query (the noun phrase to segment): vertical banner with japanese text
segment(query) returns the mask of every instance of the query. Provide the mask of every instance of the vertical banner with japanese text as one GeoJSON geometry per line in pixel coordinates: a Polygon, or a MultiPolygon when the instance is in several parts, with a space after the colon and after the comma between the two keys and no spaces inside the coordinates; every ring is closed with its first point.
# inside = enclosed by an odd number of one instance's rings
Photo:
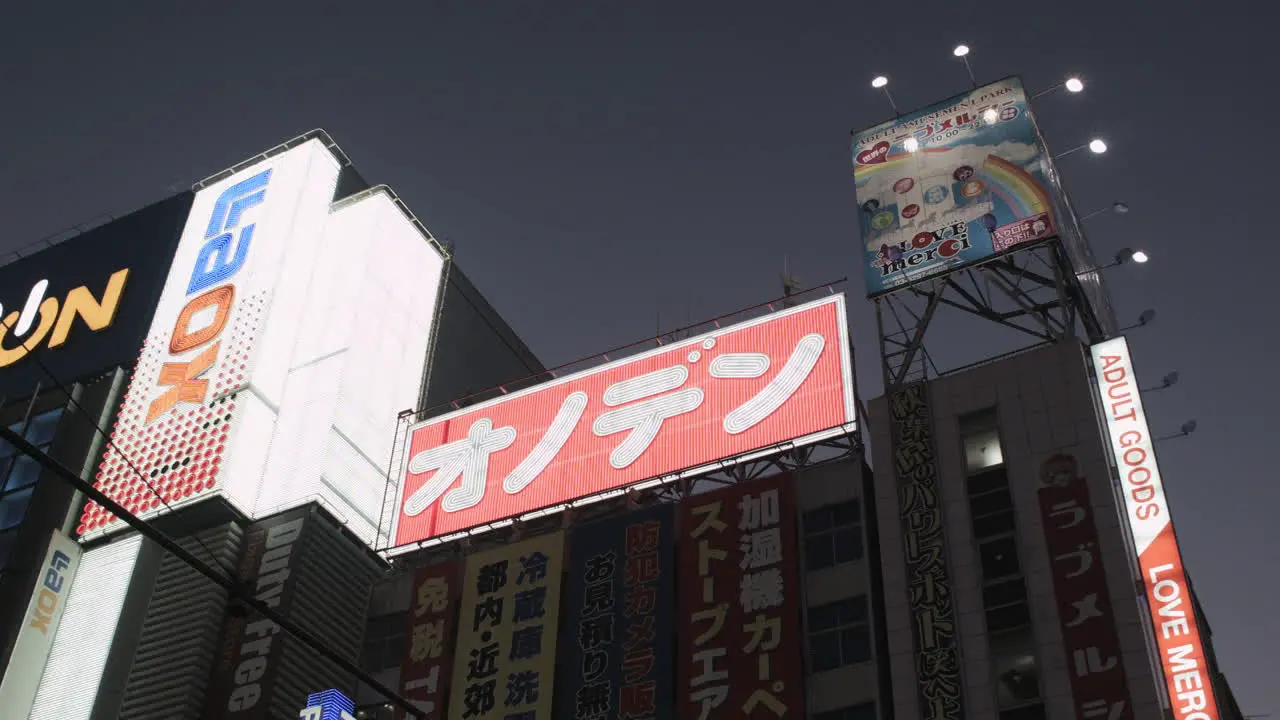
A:
{"type": "Polygon", "coordinates": [[[466,564],[448,716],[450,720],[551,720],[559,603],[563,565],[564,533],[559,531],[471,555],[466,564]]]}
{"type": "Polygon", "coordinates": [[[899,510],[902,529],[909,601],[916,654],[917,678],[921,720],[958,720],[964,717],[960,653],[946,552],[939,494],[940,489],[926,384],[916,383],[894,393],[889,397],[893,459],[899,494],[899,510]]]}
{"type": "Polygon", "coordinates": [[[1121,656],[1122,652],[1110,601],[1086,479],[1080,474],[1077,460],[1072,455],[1059,453],[1046,460],[1041,467],[1041,485],[1038,496],[1068,668],[1077,717],[1113,720],[1130,720],[1134,715],[1121,656]]]}
{"type": "Polygon", "coordinates": [[[800,614],[797,528],[791,476],[779,475],[691,497],[679,506],[679,657],[677,717],[707,720],[739,720],[806,717],[800,614]]]}
{"type": "Polygon", "coordinates": [[[560,643],[560,666],[556,680],[556,705],[560,717],[581,720],[600,718],[637,718],[669,720],[675,717],[674,657],[676,653],[675,632],[674,505],[664,504],[596,522],[573,530],[570,540],[569,565],[560,643]]]}
{"type": "MultiPolygon", "coordinates": [[[[410,598],[410,610],[407,617],[408,640],[401,668],[400,690],[405,698],[410,700],[420,709],[433,715],[444,706],[444,694],[449,687],[453,658],[453,641],[455,633],[455,619],[461,587],[461,566],[459,562],[451,561],[419,568],[415,571],[410,598]]],[[[406,715],[401,709],[396,711],[397,720],[402,720],[406,715]]]]}

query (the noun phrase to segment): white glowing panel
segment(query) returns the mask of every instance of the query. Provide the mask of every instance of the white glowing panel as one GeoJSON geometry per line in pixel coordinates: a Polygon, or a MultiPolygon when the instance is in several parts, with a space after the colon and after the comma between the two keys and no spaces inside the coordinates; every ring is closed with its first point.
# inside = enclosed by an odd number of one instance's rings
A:
{"type": "Polygon", "coordinates": [[[59,628],[35,697],[30,720],[89,720],[142,542],[142,536],[134,536],[126,539],[86,551],[82,557],[76,579],[68,596],[59,628]]]}
{"type": "MultiPolygon", "coordinates": [[[[134,374],[97,479],[97,487],[133,512],[149,518],[166,510],[133,468],[142,474],[172,508],[224,491],[242,510],[251,505],[257,488],[243,487],[244,477],[260,479],[267,459],[265,446],[283,398],[292,352],[310,298],[308,288],[317,257],[312,246],[323,230],[339,172],[339,163],[320,141],[311,140],[238,172],[198,192],[134,374]],[[237,477],[236,487],[223,487],[226,477],[237,477]]],[[[79,530],[87,538],[122,529],[124,525],[95,503],[86,505],[79,530]]]]}
{"type": "Polygon", "coordinates": [[[384,495],[398,413],[415,403],[423,376],[444,258],[385,191],[376,189],[335,207],[315,248],[316,260],[306,312],[301,315],[274,434],[270,436],[265,474],[254,481],[249,473],[236,477],[255,489],[252,514],[259,517],[318,498],[335,511],[353,533],[373,546],[384,495]]]}
{"type": "Polygon", "coordinates": [[[43,563],[40,567],[28,606],[0,684],[0,707],[17,716],[25,716],[29,712],[66,605],[82,555],[81,548],[76,542],[59,531],[54,529],[43,563]]]}

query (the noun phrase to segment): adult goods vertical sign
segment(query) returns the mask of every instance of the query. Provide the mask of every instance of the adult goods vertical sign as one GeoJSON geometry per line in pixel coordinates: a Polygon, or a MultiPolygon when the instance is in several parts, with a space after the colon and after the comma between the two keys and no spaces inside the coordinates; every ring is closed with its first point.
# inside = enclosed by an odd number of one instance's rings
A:
{"type": "Polygon", "coordinates": [[[1099,394],[1118,473],[1134,550],[1150,611],[1173,714],[1180,720],[1215,720],[1219,717],[1209,669],[1167,501],[1127,343],[1123,336],[1092,346],[1091,353],[1097,376],[1099,394]]]}

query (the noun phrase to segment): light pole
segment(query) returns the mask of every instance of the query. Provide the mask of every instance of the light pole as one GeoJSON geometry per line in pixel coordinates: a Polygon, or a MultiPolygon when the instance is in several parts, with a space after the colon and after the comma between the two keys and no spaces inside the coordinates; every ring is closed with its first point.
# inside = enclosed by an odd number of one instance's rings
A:
{"type": "Polygon", "coordinates": [[[1047,88],[1033,95],[1032,100],[1056,91],[1063,88],[1072,94],[1080,93],[1084,88],[1084,82],[1077,76],[1070,76],[1062,82],[1047,88]]]}
{"type": "Polygon", "coordinates": [[[1078,220],[1082,222],[1088,219],[1108,212],[1119,215],[1128,214],[1129,208],[1124,202],[1116,201],[1109,206],[1098,209],[1079,217],[1078,220]]]}
{"type": "Polygon", "coordinates": [[[1106,153],[1108,149],[1106,142],[1099,138],[1094,138],[1085,144],[1079,145],[1054,156],[1053,159],[1058,159],[1087,148],[1091,153],[1099,155],[1106,153]]]}
{"type": "Polygon", "coordinates": [[[881,75],[876,77],[872,80],[871,85],[874,89],[878,89],[882,90],[892,109],[896,116],[901,114],[898,109],[888,88],[888,77],[881,75]]]}
{"type": "Polygon", "coordinates": [[[967,57],[971,49],[967,45],[959,44],[953,49],[953,55],[961,59],[969,76],[973,89],[978,87],[975,76],[967,57]]]}
{"type": "Polygon", "coordinates": [[[1194,418],[1183,423],[1178,432],[1163,436],[1154,438],[1152,441],[1153,443],[1176,438],[1185,437],[1193,433],[1197,427],[1197,423],[1194,418]]]}
{"type": "Polygon", "coordinates": [[[1177,384],[1180,374],[1176,371],[1172,371],[1164,376],[1161,381],[1161,384],[1153,387],[1145,388],[1139,388],[1139,391],[1145,393],[1153,392],[1169,388],[1177,384]]]}
{"type": "Polygon", "coordinates": [[[1122,328],[1118,331],[1123,332],[1132,329],[1143,327],[1153,322],[1156,317],[1156,311],[1153,309],[1145,309],[1139,316],[1138,321],[1134,324],[1122,328]]]}

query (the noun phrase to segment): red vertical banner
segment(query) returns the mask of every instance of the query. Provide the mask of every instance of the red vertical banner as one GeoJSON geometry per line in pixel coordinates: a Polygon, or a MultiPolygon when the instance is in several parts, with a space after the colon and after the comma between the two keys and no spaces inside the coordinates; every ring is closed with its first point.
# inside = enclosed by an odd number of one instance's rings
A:
{"type": "Polygon", "coordinates": [[[691,497],[680,506],[678,533],[679,672],[677,686],[678,717],[694,720],[801,718],[805,716],[800,610],[796,509],[791,476],[780,475],[691,497]]]}
{"type": "MultiPolygon", "coordinates": [[[[450,675],[452,667],[456,617],[461,587],[461,564],[451,561],[417,569],[412,583],[407,625],[407,638],[401,672],[400,689],[403,696],[411,701],[420,709],[434,717],[443,711],[445,694],[450,686],[450,675]]],[[[401,720],[406,716],[402,710],[397,710],[396,719],[401,720]]]]}
{"type": "Polygon", "coordinates": [[[1086,479],[1080,476],[1077,460],[1071,455],[1057,454],[1045,461],[1041,468],[1042,485],[1038,493],[1060,624],[1077,717],[1093,720],[1131,720],[1134,716],[1122,660],[1122,654],[1111,606],[1086,479]]]}

